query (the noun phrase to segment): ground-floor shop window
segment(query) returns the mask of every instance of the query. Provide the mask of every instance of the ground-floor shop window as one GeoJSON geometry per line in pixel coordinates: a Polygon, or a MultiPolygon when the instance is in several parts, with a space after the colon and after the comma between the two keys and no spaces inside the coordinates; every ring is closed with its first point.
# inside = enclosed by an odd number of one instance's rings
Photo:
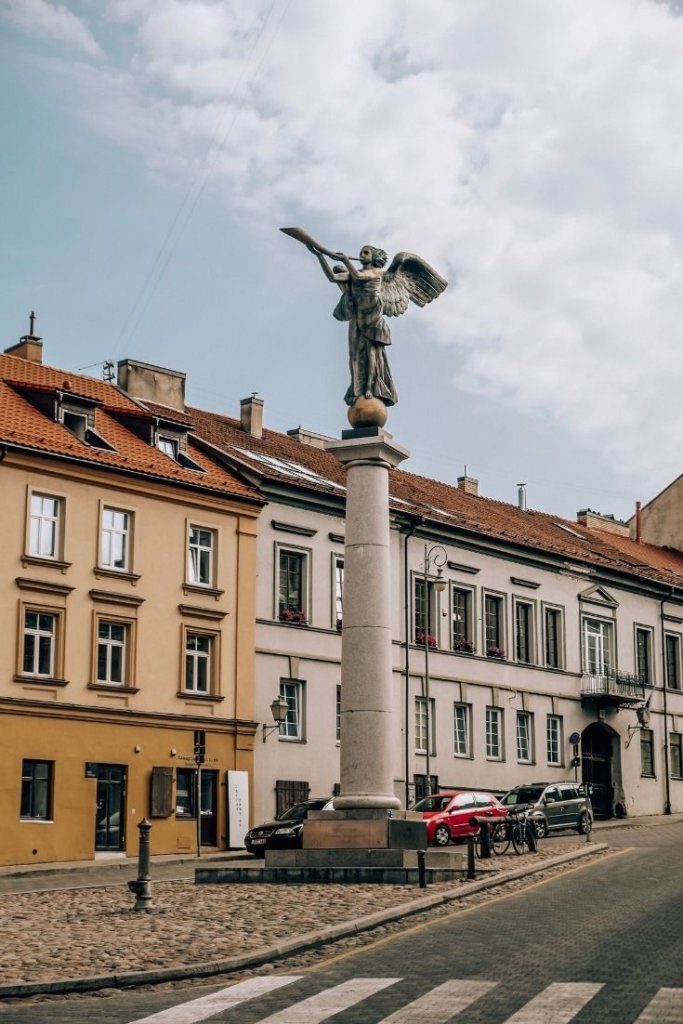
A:
{"type": "Polygon", "coordinates": [[[31,820],[52,820],[52,794],[53,762],[36,760],[24,760],[22,766],[21,809],[20,814],[22,819],[31,820]]]}

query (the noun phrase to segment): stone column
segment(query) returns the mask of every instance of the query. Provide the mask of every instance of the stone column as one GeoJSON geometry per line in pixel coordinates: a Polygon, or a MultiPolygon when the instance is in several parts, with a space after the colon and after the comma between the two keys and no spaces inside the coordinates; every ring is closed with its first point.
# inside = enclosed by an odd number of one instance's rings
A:
{"type": "Polygon", "coordinates": [[[394,793],[393,780],[394,752],[400,739],[397,724],[392,718],[392,617],[388,483],[389,472],[410,454],[378,426],[343,431],[342,440],[325,446],[347,469],[347,481],[343,616],[342,629],[340,775],[341,793],[335,800],[336,809],[399,809],[400,803],[394,793]]]}

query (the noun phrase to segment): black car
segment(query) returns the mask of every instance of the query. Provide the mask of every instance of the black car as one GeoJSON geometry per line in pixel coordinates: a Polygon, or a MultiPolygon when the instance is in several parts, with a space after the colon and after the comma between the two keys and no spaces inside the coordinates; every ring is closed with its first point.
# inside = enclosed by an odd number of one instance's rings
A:
{"type": "Polygon", "coordinates": [[[333,809],[333,800],[329,797],[323,798],[312,798],[289,807],[280,817],[250,829],[245,836],[245,845],[248,852],[259,858],[264,857],[266,849],[283,849],[302,848],[302,839],[303,823],[311,810],[333,809]]]}

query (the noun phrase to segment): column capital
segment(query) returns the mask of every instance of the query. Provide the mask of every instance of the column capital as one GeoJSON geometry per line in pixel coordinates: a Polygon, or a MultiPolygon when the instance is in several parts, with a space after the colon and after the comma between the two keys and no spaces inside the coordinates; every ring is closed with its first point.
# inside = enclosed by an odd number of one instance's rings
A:
{"type": "Polygon", "coordinates": [[[373,464],[393,469],[410,456],[409,450],[396,442],[391,435],[378,427],[342,431],[342,440],[329,442],[325,446],[327,451],[334,455],[343,465],[350,466],[356,464],[373,464]]]}

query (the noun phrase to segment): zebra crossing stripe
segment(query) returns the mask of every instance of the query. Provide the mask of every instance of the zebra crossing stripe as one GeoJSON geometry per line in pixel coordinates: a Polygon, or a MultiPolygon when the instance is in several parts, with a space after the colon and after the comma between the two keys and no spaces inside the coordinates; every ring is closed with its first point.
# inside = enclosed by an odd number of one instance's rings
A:
{"type": "Polygon", "coordinates": [[[471,1004],[496,986],[497,982],[484,982],[457,980],[451,980],[437,987],[384,1019],[380,1024],[423,1024],[427,1020],[432,1024],[444,1024],[471,1004]]]}
{"type": "Polygon", "coordinates": [[[567,1024],[597,993],[604,986],[600,984],[575,983],[554,983],[549,986],[506,1021],[505,1024],[567,1024]]]}
{"type": "Polygon", "coordinates": [[[368,978],[360,977],[340,984],[263,1019],[259,1024],[317,1024],[369,997],[379,991],[402,980],[398,978],[368,978]]]}
{"type": "Polygon", "coordinates": [[[673,1024],[683,1024],[683,988],[661,988],[634,1024],[673,1024]]]}
{"type": "Polygon", "coordinates": [[[299,976],[269,976],[251,978],[237,984],[191,1001],[153,1014],[132,1022],[130,1024],[197,1024],[222,1011],[238,1005],[246,1001],[269,993],[299,980],[299,976]]]}

